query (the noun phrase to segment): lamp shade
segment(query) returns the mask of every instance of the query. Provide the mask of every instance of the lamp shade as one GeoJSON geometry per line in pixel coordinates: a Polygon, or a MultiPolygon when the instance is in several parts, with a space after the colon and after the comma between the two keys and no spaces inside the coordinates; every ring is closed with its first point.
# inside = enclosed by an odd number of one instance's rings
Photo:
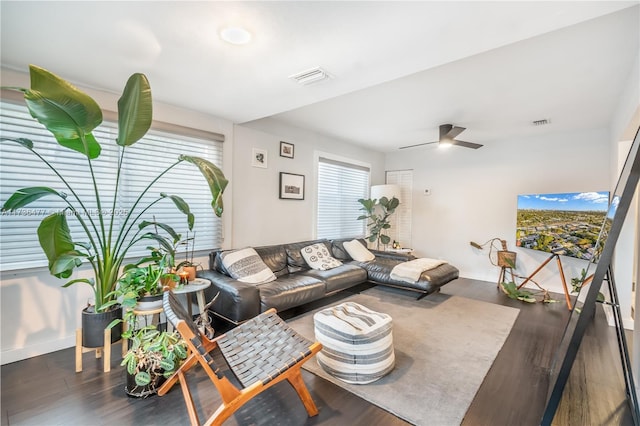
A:
{"type": "Polygon", "coordinates": [[[390,199],[394,197],[400,200],[400,188],[398,185],[387,184],[383,185],[375,185],[371,187],[370,194],[370,198],[379,200],[383,197],[390,199]]]}

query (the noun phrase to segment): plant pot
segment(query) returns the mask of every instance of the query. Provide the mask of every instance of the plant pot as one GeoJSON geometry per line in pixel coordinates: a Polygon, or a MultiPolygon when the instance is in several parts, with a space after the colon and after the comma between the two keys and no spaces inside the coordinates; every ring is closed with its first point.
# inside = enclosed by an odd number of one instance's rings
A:
{"type": "Polygon", "coordinates": [[[182,268],[182,270],[188,273],[188,281],[190,282],[195,280],[196,276],[196,267],[194,266],[186,266],[182,268]]]}
{"type": "Polygon", "coordinates": [[[127,373],[126,378],[125,392],[128,396],[132,397],[141,398],[145,398],[151,395],[157,394],[158,389],[166,380],[162,373],[158,373],[154,378],[148,385],[142,386],[137,385],[135,381],[135,376],[127,373]]]}
{"type": "MultiPolygon", "coordinates": [[[[122,309],[120,306],[114,307],[111,310],[103,312],[94,312],[94,306],[90,306],[82,310],[82,346],[88,348],[96,348],[104,346],[104,330],[113,320],[122,318],[122,309]]],[[[111,344],[120,340],[122,331],[122,323],[115,325],[111,330],[111,344]]]]}
{"type": "Polygon", "coordinates": [[[140,298],[137,303],[136,308],[138,310],[147,310],[145,311],[161,308],[163,301],[163,294],[157,295],[146,295],[140,298]]]}

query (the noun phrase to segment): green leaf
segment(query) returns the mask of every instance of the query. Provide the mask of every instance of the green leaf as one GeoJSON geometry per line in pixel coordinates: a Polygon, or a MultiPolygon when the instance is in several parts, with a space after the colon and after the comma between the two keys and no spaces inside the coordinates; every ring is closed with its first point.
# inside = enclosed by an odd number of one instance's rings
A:
{"type": "Polygon", "coordinates": [[[6,201],[2,207],[2,211],[14,211],[27,205],[47,195],[55,195],[64,199],[65,197],[60,193],[51,188],[45,187],[30,187],[20,189],[13,193],[10,198],[6,201]]]}
{"type": "Polygon", "coordinates": [[[223,201],[222,196],[228,182],[223,173],[219,168],[212,163],[200,157],[181,155],[179,159],[189,162],[197,166],[202,174],[205,178],[209,186],[212,196],[212,206],[216,216],[221,217],[223,212],[223,201]]]}
{"type": "Polygon", "coordinates": [[[147,78],[144,74],[136,73],[129,78],[124,89],[123,93],[118,102],[118,134],[117,143],[121,146],[130,146],[139,140],[146,134],[150,127],[152,122],[152,100],[150,84],[147,78]]]}
{"type": "Polygon", "coordinates": [[[179,234],[170,226],[166,224],[158,222],[152,221],[142,221],[138,226],[140,230],[150,226],[155,226],[159,227],[169,234],[173,239],[174,243],[176,243],[181,239],[181,234],[179,234]]]}
{"type": "Polygon", "coordinates": [[[37,232],[41,246],[47,257],[49,264],[49,269],[51,274],[59,278],[68,278],[71,274],[75,266],[74,262],[69,263],[65,261],[66,269],[57,263],[58,258],[74,251],[74,245],[64,212],[60,214],[55,213],[43,219],[38,228],[37,232]]]}
{"type": "Polygon", "coordinates": [[[65,274],[69,273],[76,267],[82,266],[82,260],[87,256],[77,251],[73,250],[73,251],[62,253],[56,258],[50,266],[50,271],[52,275],[61,277],[66,278],[65,274]]]}
{"type": "Polygon", "coordinates": [[[380,235],[380,241],[385,245],[390,243],[391,239],[389,236],[385,235],[380,235]]]}
{"type": "Polygon", "coordinates": [[[149,373],[145,371],[139,371],[135,376],[135,381],[138,386],[144,386],[148,385],[151,381],[151,377],[149,373]]]}
{"type": "Polygon", "coordinates": [[[99,157],[101,148],[91,133],[102,121],[102,111],[98,105],[93,99],[64,80],[44,69],[30,64],[31,88],[24,91],[24,98],[31,115],[48,129],[53,134],[60,145],[81,153],[91,159],[99,157]]]}
{"type": "Polygon", "coordinates": [[[24,138],[0,138],[0,141],[9,141],[17,143],[30,150],[34,149],[33,148],[33,143],[31,140],[24,138]]]}
{"type": "Polygon", "coordinates": [[[167,358],[163,358],[160,363],[160,366],[166,371],[172,371],[175,369],[175,365],[173,361],[167,358]]]}
{"type": "Polygon", "coordinates": [[[171,199],[179,210],[181,212],[187,215],[188,225],[188,229],[192,231],[195,219],[194,215],[190,212],[190,208],[188,204],[181,197],[174,195],[168,195],[165,193],[160,193],[161,197],[167,198],[171,199]]]}
{"type": "Polygon", "coordinates": [[[172,253],[174,250],[173,246],[169,240],[163,236],[158,234],[150,233],[146,233],[139,238],[142,239],[150,239],[159,242],[166,251],[172,253]]]}
{"type": "Polygon", "coordinates": [[[93,279],[85,278],[80,278],[69,281],[61,287],[66,288],[77,283],[85,283],[91,286],[92,288],[95,284],[95,283],[93,279]]]}

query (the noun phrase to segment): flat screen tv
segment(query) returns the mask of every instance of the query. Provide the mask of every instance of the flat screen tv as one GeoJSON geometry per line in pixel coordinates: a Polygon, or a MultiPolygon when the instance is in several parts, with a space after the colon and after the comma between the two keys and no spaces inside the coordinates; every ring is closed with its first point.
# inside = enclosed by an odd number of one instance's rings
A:
{"type": "Polygon", "coordinates": [[[517,216],[516,246],[561,255],[582,259],[591,260],[594,256],[599,234],[608,209],[609,201],[609,192],[605,191],[586,192],[518,195],[517,216]]]}

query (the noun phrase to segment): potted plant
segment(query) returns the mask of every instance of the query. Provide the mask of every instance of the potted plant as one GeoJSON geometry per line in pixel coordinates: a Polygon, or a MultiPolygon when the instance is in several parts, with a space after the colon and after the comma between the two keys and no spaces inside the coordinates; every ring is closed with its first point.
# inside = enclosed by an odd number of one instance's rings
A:
{"type": "Polygon", "coordinates": [[[187,356],[187,345],[177,332],[158,331],[154,326],[148,326],[135,331],[132,336],[132,346],[123,358],[121,365],[127,368],[127,383],[124,391],[129,395],[136,397],[145,397],[156,393],[159,386],[174,373],[187,356]]]}
{"type": "MultiPolygon", "coordinates": [[[[107,327],[113,327],[124,321],[127,327],[121,334],[123,338],[131,338],[133,331],[136,327],[136,316],[133,309],[144,310],[150,310],[162,307],[163,279],[177,279],[171,271],[170,265],[170,256],[165,255],[151,263],[143,265],[149,258],[142,259],[140,263],[125,266],[123,275],[119,278],[116,288],[109,294],[114,298],[103,305],[104,309],[119,303],[124,311],[122,319],[116,319],[107,327]]],[[[158,254],[154,249],[153,254],[158,254]]],[[[151,259],[155,259],[152,254],[151,259]]]]}
{"type": "Polygon", "coordinates": [[[187,238],[179,242],[178,246],[179,245],[185,246],[185,260],[181,262],[176,266],[176,270],[181,270],[187,273],[187,277],[188,281],[193,281],[196,277],[196,269],[197,265],[193,261],[195,246],[195,231],[192,237],[189,237],[189,233],[187,231],[187,238]],[[188,247],[191,246],[191,249],[188,247]]]}
{"type": "MultiPolygon", "coordinates": [[[[23,138],[2,140],[19,144],[57,175],[64,191],[45,186],[28,187],[18,190],[5,201],[2,207],[2,211],[16,211],[43,197],[57,197],[66,204],[64,211],[47,216],[40,223],[37,234],[41,246],[47,258],[50,274],[66,280],[85,261],[93,270],[94,278],[79,278],[68,281],[63,288],[80,282],[93,288],[95,306],[89,306],[83,312],[83,347],[103,347],[102,332],[109,323],[120,315],[115,305],[107,303],[114,300],[114,290],[125,258],[129,249],[140,241],[153,240],[167,248],[171,247],[171,239],[180,238],[171,227],[159,222],[143,220],[144,213],[156,203],[169,199],[186,217],[189,229],[193,228],[194,217],[185,201],[178,196],[162,193],[147,205],[141,201],[162,176],[179,164],[186,163],[195,165],[207,180],[213,199],[212,206],[216,215],[221,216],[223,211],[222,196],[228,182],[220,169],[207,160],[194,156],[182,155],[170,166],[158,173],[126,209],[127,213],[119,229],[114,226],[114,216],[104,217],[102,207],[115,209],[120,187],[121,168],[125,160],[126,148],[140,140],[149,129],[152,121],[152,102],[150,85],[145,75],[137,73],[130,77],[118,102],[118,136],[115,142],[120,146],[120,159],[118,168],[112,171],[116,177],[111,198],[104,198],[99,190],[93,170],[102,148],[91,132],[102,122],[102,111],[93,99],[64,80],[42,68],[30,65],[31,88],[6,88],[22,92],[31,115],[54,135],[59,144],[85,157],[87,162],[86,179],[94,189],[92,197],[97,206],[97,219],[87,209],[88,201],[80,198],[66,179],[36,148],[31,140],[23,138]],[[67,217],[80,222],[86,241],[74,241],[68,228],[67,217]],[[91,325],[96,331],[87,332],[91,325]]],[[[116,341],[120,336],[114,331],[111,340],[116,341]]]]}
{"type": "Polygon", "coordinates": [[[376,249],[379,249],[380,243],[386,245],[390,243],[391,239],[389,236],[384,234],[385,230],[392,228],[389,222],[390,215],[394,213],[400,202],[396,197],[388,198],[384,196],[380,200],[372,199],[359,199],[358,202],[364,206],[359,210],[364,210],[366,214],[359,216],[357,220],[368,220],[369,234],[366,238],[371,242],[377,242],[376,249]],[[378,205],[381,209],[381,213],[375,212],[378,205]]]}

